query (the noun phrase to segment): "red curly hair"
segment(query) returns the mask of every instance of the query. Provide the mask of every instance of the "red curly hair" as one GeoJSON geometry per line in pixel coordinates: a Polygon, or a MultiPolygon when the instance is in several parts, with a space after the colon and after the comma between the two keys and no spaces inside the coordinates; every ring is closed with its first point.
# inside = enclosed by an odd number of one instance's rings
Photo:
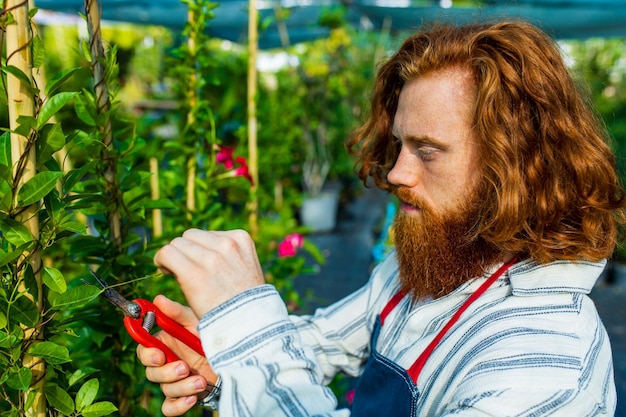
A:
{"type": "Polygon", "coordinates": [[[454,66],[470,69],[476,87],[473,127],[478,143],[482,175],[489,191],[476,234],[502,250],[530,257],[540,264],[560,260],[599,260],[611,256],[618,239],[618,231],[625,223],[625,196],[615,168],[614,156],[608,144],[608,136],[603,124],[572,78],[554,41],[537,27],[523,21],[459,26],[439,25],[409,37],[400,48],[379,70],[372,99],[369,119],[348,139],[347,148],[356,158],[356,171],[365,184],[370,176],[378,187],[388,190],[393,188],[386,178],[400,153],[391,132],[400,92],[405,83],[429,72],[454,66]]]}

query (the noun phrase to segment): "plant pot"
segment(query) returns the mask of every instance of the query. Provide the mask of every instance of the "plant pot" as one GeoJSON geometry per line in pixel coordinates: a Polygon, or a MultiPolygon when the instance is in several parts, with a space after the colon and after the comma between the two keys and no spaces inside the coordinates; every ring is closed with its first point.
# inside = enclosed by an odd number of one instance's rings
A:
{"type": "Polygon", "coordinates": [[[302,225],[306,227],[312,232],[326,232],[331,231],[335,228],[339,198],[339,189],[329,189],[321,191],[317,196],[306,196],[303,200],[300,212],[300,217],[302,225]]]}

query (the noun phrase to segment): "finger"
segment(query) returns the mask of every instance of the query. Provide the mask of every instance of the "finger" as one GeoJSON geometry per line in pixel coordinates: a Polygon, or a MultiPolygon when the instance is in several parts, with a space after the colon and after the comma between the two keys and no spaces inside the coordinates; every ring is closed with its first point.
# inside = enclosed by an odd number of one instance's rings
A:
{"type": "MultiPolygon", "coordinates": [[[[220,239],[224,239],[219,237],[216,241],[210,240],[206,240],[202,243],[183,237],[177,237],[159,250],[155,256],[155,262],[158,266],[166,268],[178,277],[182,275],[188,276],[192,274],[202,275],[208,266],[224,262],[223,255],[219,251],[223,245],[219,245],[220,239]]],[[[232,250],[231,254],[236,254],[238,249],[237,243],[230,239],[226,239],[228,245],[224,250],[232,250]]]]}
{"type": "Polygon", "coordinates": [[[153,300],[155,305],[167,316],[187,328],[193,333],[197,335],[197,329],[198,319],[190,308],[170,299],[163,295],[157,295],[153,300]]]}
{"type": "Polygon", "coordinates": [[[195,394],[191,396],[175,398],[166,398],[162,405],[162,412],[166,417],[175,416],[180,416],[196,405],[198,398],[195,394]]]}
{"type": "Polygon", "coordinates": [[[172,383],[167,383],[161,384],[161,389],[165,396],[171,398],[186,397],[196,395],[207,390],[208,385],[206,380],[202,376],[194,375],[172,383]]]}
{"type": "Polygon", "coordinates": [[[151,382],[164,384],[177,382],[189,376],[190,374],[190,367],[183,361],[176,361],[160,366],[148,366],[146,369],[146,378],[151,382]]]}
{"type": "Polygon", "coordinates": [[[234,251],[238,251],[238,249],[254,249],[254,242],[249,233],[244,230],[239,229],[224,231],[207,231],[196,229],[188,229],[183,233],[182,237],[187,240],[196,243],[201,246],[223,253],[234,251]]]}
{"type": "Polygon", "coordinates": [[[137,355],[140,361],[144,366],[148,367],[163,366],[166,362],[166,358],[164,353],[160,349],[154,348],[149,348],[138,344],[137,349],[137,355]]]}
{"type": "Polygon", "coordinates": [[[193,261],[199,264],[201,264],[205,261],[207,256],[210,256],[213,251],[212,246],[208,240],[205,244],[200,243],[183,236],[174,239],[168,244],[176,248],[183,253],[193,261]]]}
{"type": "Polygon", "coordinates": [[[173,242],[181,238],[176,238],[171,243],[164,246],[159,250],[156,253],[154,257],[154,262],[157,267],[167,270],[177,276],[184,272],[197,269],[197,264],[193,260],[189,258],[185,252],[176,247],[173,242]]]}

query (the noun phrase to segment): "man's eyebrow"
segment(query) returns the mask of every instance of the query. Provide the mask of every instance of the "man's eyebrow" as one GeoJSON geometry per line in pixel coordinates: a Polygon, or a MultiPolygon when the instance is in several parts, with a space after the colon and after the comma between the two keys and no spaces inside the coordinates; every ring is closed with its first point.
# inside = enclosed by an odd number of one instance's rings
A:
{"type": "MultiPolygon", "coordinates": [[[[413,144],[415,146],[431,146],[439,149],[444,150],[448,149],[449,145],[445,144],[441,141],[429,136],[423,135],[425,136],[419,136],[409,135],[399,139],[405,142],[413,144]]],[[[398,136],[394,134],[394,137],[398,138],[398,136]]]]}

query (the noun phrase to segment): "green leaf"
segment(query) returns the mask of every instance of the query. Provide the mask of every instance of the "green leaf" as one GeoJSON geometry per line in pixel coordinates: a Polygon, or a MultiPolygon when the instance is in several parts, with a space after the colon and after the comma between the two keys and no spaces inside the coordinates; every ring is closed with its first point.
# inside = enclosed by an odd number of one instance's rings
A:
{"type": "Polygon", "coordinates": [[[65,204],[61,200],[57,192],[51,192],[44,197],[44,206],[49,218],[53,223],[57,223],[63,219],[61,217],[63,214],[68,215],[70,214],[65,213],[65,204]]]}
{"type": "Polygon", "coordinates": [[[81,412],[84,417],[98,417],[108,415],[118,410],[118,408],[112,403],[108,401],[104,401],[92,404],[87,407],[81,412]]]}
{"type": "Polygon", "coordinates": [[[45,91],[47,96],[51,95],[68,79],[77,71],[81,69],[79,66],[75,68],[67,69],[55,75],[48,83],[45,91]]]}
{"type": "Polygon", "coordinates": [[[43,65],[45,58],[46,52],[45,54],[45,49],[44,44],[42,40],[39,36],[34,36],[32,39],[32,56],[33,64],[32,64],[34,68],[39,68],[43,65]]]}
{"type": "Polygon", "coordinates": [[[63,186],[63,193],[67,194],[72,191],[73,188],[86,174],[89,171],[96,165],[97,161],[93,160],[81,166],[81,168],[69,171],[66,175],[64,179],[63,186]]]}
{"type": "Polygon", "coordinates": [[[32,242],[34,239],[27,227],[18,221],[13,219],[6,218],[4,219],[0,219],[0,230],[7,241],[15,246],[19,246],[28,243],[32,242]]]}
{"type": "Polygon", "coordinates": [[[177,207],[171,200],[167,199],[160,199],[158,200],[144,200],[142,203],[143,208],[148,209],[176,209],[177,207]]]}
{"type": "Polygon", "coordinates": [[[98,379],[94,378],[84,383],[79,390],[76,395],[76,410],[81,411],[88,406],[92,404],[95,399],[99,389],[99,383],[98,379]]]}
{"type": "Polygon", "coordinates": [[[65,136],[63,132],[62,128],[60,124],[54,124],[48,133],[46,142],[49,147],[55,152],[63,148],[65,144],[65,136]]]}
{"type": "Polygon", "coordinates": [[[7,253],[0,249],[0,268],[12,262],[16,259],[20,257],[25,250],[30,246],[30,242],[17,247],[13,250],[7,253]]]}
{"type": "Polygon", "coordinates": [[[38,130],[47,123],[49,119],[62,109],[70,100],[75,97],[79,93],[73,92],[61,92],[48,98],[44,103],[37,117],[37,128],[38,130]]]}
{"type": "Polygon", "coordinates": [[[71,288],[64,293],[54,297],[51,296],[52,308],[57,310],[73,306],[73,307],[91,302],[98,297],[101,292],[99,288],[89,285],[82,285],[82,286],[71,288]]]}
{"type": "Polygon", "coordinates": [[[77,221],[63,221],[63,222],[59,224],[57,228],[57,232],[66,231],[84,235],[86,232],[86,225],[81,222],[77,221]]]}
{"type": "MultiPolygon", "coordinates": [[[[10,184],[6,181],[0,177],[0,211],[8,211],[10,207],[12,202],[13,196],[12,190],[10,184]]],[[[0,168],[3,167],[1,164],[0,168]]]]}
{"type": "Polygon", "coordinates": [[[16,133],[25,137],[29,136],[31,131],[36,123],[36,119],[32,116],[19,115],[17,119],[18,127],[13,131],[16,133]]]}
{"type": "Polygon", "coordinates": [[[23,325],[31,328],[36,326],[38,322],[40,317],[39,312],[36,305],[29,297],[25,296],[21,296],[11,305],[10,314],[13,318],[23,325]]]}
{"type": "Polygon", "coordinates": [[[5,314],[1,311],[0,312],[0,328],[6,328],[8,322],[5,314]]]}
{"type": "Polygon", "coordinates": [[[21,206],[27,206],[36,202],[43,198],[46,195],[55,188],[56,184],[63,176],[63,172],[53,171],[44,171],[37,174],[27,181],[18,192],[18,204],[21,206]]]}
{"type": "Polygon", "coordinates": [[[68,381],[68,384],[70,387],[79,381],[92,374],[98,371],[97,369],[90,367],[82,367],[74,372],[70,377],[68,381]]]}
{"type": "Polygon", "coordinates": [[[46,398],[51,405],[56,408],[64,415],[71,415],[75,410],[74,403],[70,395],[64,390],[57,385],[49,383],[45,385],[45,394],[46,398]]]}
{"type": "Polygon", "coordinates": [[[7,65],[2,67],[3,72],[8,73],[14,76],[20,80],[27,86],[30,88],[32,86],[30,78],[22,71],[17,67],[11,65],[7,65]]]}
{"type": "Polygon", "coordinates": [[[11,141],[9,132],[4,132],[0,137],[0,164],[8,167],[12,167],[11,156],[11,141]]]}
{"type": "Polygon", "coordinates": [[[69,355],[69,350],[65,347],[49,341],[37,342],[29,349],[28,353],[33,356],[44,359],[48,363],[53,365],[71,362],[69,355]]]}
{"type": "Polygon", "coordinates": [[[30,385],[32,378],[32,373],[30,368],[26,367],[23,367],[16,371],[12,369],[9,373],[9,377],[6,382],[8,386],[14,389],[19,390],[26,390],[30,385]]]}
{"type": "Polygon", "coordinates": [[[8,165],[0,164],[0,179],[4,179],[7,183],[11,183],[12,181],[12,174],[11,170],[8,165]]]}
{"type": "Polygon", "coordinates": [[[77,96],[74,101],[74,105],[75,111],[79,119],[87,125],[92,127],[96,127],[95,115],[90,112],[89,104],[86,99],[82,96],[77,96]]]}
{"type": "Polygon", "coordinates": [[[26,398],[24,402],[24,409],[26,410],[30,410],[34,409],[34,404],[38,393],[37,390],[29,390],[26,396],[26,398]]]}
{"type": "Polygon", "coordinates": [[[42,276],[44,284],[49,288],[61,294],[67,291],[67,285],[63,275],[58,269],[51,267],[44,267],[42,276]]]}
{"type": "Polygon", "coordinates": [[[17,345],[21,340],[20,338],[12,333],[10,334],[3,331],[4,332],[0,332],[0,348],[7,349],[12,349],[13,346],[17,345]]]}

